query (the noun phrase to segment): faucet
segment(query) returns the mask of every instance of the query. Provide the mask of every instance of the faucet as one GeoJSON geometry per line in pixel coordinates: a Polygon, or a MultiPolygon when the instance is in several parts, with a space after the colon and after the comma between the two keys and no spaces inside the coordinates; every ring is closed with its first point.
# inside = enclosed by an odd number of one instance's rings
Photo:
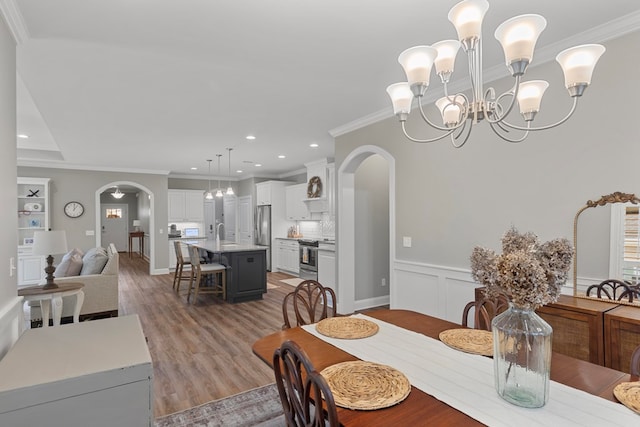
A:
{"type": "Polygon", "coordinates": [[[220,246],[220,227],[225,225],[221,221],[216,227],[216,239],[215,237],[216,246],[219,250],[220,246]]]}

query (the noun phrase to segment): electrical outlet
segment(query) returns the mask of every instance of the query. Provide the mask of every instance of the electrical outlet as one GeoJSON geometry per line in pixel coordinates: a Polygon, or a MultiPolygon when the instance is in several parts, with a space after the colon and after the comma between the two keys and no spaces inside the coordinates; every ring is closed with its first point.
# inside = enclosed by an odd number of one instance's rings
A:
{"type": "Polygon", "coordinates": [[[94,236],[95,234],[94,230],[86,230],[85,233],[86,236],[94,236]]]}
{"type": "Polygon", "coordinates": [[[9,270],[10,268],[9,276],[12,277],[14,276],[14,273],[16,269],[15,261],[15,257],[10,257],[10,263],[9,270]]]}
{"type": "Polygon", "coordinates": [[[159,234],[163,234],[163,230],[161,227],[159,230],[159,234]]]}
{"type": "Polygon", "coordinates": [[[381,286],[384,287],[386,286],[386,278],[382,278],[381,282],[381,286]]]}
{"type": "Polygon", "coordinates": [[[410,237],[404,236],[403,239],[403,247],[408,247],[406,248],[412,247],[412,238],[410,237]]]}

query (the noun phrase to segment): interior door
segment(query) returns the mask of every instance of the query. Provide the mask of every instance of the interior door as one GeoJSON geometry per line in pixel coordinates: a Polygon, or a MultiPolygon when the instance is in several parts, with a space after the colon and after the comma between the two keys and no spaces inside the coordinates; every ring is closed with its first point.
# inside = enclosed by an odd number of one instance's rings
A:
{"type": "MultiPolygon", "coordinates": [[[[102,213],[101,218],[101,231],[102,229],[101,242],[102,246],[105,247],[112,242],[120,253],[128,250],[128,204],[102,204],[101,209],[102,213]]],[[[138,248],[132,248],[133,251],[138,248]]]]}
{"type": "Polygon", "coordinates": [[[251,196],[242,196],[237,199],[237,209],[238,227],[237,242],[240,244],[252,245],[254,242],[253,229],[254,231],[253,220],[253,205],[251,196]]]}
{"type": "Polygon", "coordinates": [[[236,242],[237,204],[237,197],[234,195],[224,196],[223,204],[224,240],[236,242]]]}

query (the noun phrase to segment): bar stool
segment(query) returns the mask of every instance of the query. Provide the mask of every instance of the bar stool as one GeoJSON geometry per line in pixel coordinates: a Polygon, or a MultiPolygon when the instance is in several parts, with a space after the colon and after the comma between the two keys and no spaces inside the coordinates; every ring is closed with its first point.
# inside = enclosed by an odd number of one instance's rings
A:
{"type": "Polygon", "coordinates": [[[197,300],[198,294],[202,293],[222,295],[223,300],[226,300],[226,268],[224,265],[215,263],[207,264],[201,264],[198,248],[194,246],[189,246],[189,250],[191,269],[191,275],[188,295],[187,296],[187,302],[189,302],[190,295],[195,282],[194,299],[194,304],[197,300]],[[210,275],[214,276],[216,282],[211,286],[200,287],[203,277],[210,275]]]}
{"type": "Polygon", "coordinates": [[[177,261],[175,271],[174,270],[173,289],[177,292],[179,292],[180,284],[181,281],[191,281],[191,270],[190,257],[183,257],[182,246],[183,244],[178,240],[174,240],[174,247],[177,261]]]}

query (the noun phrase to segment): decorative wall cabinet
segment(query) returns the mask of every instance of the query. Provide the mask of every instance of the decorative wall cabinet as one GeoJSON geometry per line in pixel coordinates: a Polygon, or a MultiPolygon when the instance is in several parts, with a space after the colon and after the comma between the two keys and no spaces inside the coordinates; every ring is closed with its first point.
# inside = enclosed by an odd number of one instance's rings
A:
{"type": "Polygon", "coordinates": [[[45,276],[44,269],[46,265],[45,257],[32,255],[33,236],[35,231],[45,231],[50,229],[50,205],[49,194],[50,178],[40,178],[18,177],[17,182],[18,212],[18,261],[17,274],[19,286],[38,284],[45,276]]]}
{"type": "Polygon", "coordinates": [[[307,189],[307,184],[299,184],[286,187],[286,216],[289,221],[302,220],[311,220],[311,215],[305,202],[307,189]]]}

